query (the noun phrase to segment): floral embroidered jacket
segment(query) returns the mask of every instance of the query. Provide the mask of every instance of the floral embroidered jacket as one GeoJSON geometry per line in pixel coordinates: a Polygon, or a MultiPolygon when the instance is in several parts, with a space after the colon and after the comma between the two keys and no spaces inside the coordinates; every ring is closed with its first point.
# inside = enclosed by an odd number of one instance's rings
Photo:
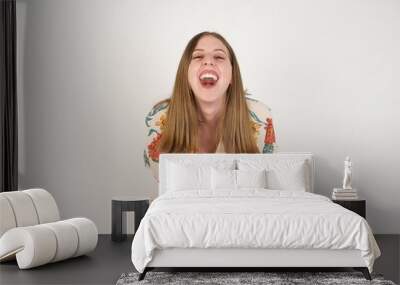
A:
{"type": "MultiPolygon", "coordinates": [[[[144,162],[146,167],[150,168],[152,174],[158,182],[158,165],[160,153],[156,150],[161,138],[164,125],[165,127],[166,115],[168,107],[168,103],[166,103],[155,105],[145,118],[145,122],[147,129],[147,142],[144,151],[144,162]]],[[[271,109],[263,103],[253,98],[246,96],[246,99],[253,125],[254,134],[256,139],[257,145],[261,153],[272,153],[276,148],[275,133],[271,113],[271,109]]],[[[220,142],[215,153],[225,153],[222,142],[220,142]]]]}

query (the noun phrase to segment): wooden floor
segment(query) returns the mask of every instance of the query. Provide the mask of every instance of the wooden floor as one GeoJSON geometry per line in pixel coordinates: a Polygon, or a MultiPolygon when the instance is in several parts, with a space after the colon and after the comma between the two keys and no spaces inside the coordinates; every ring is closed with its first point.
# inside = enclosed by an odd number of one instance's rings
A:
{"type": "MultiPolygon", "coordinates": [[[[131,242],[132,238],[120,243],[112,242],[110,235],[100,235],[98,244],[96,250],[91,253],[87,256],[83,256],[27,270],[19,270],[15,261],[0,264],[0,285],[13,284],[115,284],[119,277],[122,273],[135,271],[130,258],[131,242]]],[[[382,256],[375,262],[374,272],[380,273],[384,274],[385,278],[393,281],[399,284],[400,265],[399,261],[400,255],[400,235],[376,235],[375,237],[382,251],[382,256]]]]}

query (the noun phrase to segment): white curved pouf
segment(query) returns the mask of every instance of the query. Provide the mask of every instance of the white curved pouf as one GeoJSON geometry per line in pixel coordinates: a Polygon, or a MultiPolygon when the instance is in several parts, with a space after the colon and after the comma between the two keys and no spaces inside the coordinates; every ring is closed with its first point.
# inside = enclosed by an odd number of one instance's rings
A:
{"type": "Polygon", "coordinates": [[[65,222],[70,224],[74,226],[78,234],[78,246],[76,251],[74,257],[82,255],[95,249],[98,239],[98,232],[95,224],[91,221],[85,218],[72,218],[74,219],[65,220],[65,222]]]}
{"type": "Polygon", "coordinates": [[[26,269],[42,265],[50,262],[52,259],[57,249],[57,242],[51,230],[41,225],[34,226],[15,228],[8,231],[4,234],[0,240],[0,257],[4,257],[10,260],[14,254],[15,255],[20,269],[26,269]]]}
{"type": "Polygon", "coordinates": [[[0,212],[1,216],[0,231],[0,261],[5,261],[16,258],[18,265],[20,269],[27,269],[45,264],[83,255],[95,249],[98,241],[98,233],[96,225],[90,220],[86,218],[76,218],[59,221],[59,215],[58,208],[53,198],[50,193],[43,189],[29,189],[29,190],[0,193],[0,212]]]}

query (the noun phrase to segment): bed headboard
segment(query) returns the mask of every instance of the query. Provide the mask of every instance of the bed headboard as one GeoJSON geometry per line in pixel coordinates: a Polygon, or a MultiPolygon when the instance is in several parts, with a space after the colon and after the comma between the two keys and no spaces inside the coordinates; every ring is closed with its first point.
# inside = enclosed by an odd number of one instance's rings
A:
{"type": "Polygon", "coordinates": [[[212,153],[191,154],[181,153],[175,153],[161,154],[159,162],[159,195],[160,195],[166,192],[166,187],[168,162],[183,163],[186,165],[201,166],[232,162],[235,166],[237,161],[242,161],[246,162],[251,161],[265,161],[269,163],[274,163],[274,161],[304,161],[308,170],[306,176],[308,187],[307,192],[314,192],[314,161],[312,153],[295,152],[293,153],[284,153],[262,154],[248,154],[244,153],[238,154],[212,153]]]}

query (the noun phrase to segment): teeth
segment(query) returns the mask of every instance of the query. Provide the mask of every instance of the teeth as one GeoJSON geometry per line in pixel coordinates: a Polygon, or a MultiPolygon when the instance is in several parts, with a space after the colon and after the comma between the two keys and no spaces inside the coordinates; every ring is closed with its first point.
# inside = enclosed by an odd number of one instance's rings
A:
{"type": "Polygon", "coordinates": [[[205,73],[200,76],[200,80],[210,80],[217,81],[218,79],[219,78],[215,75],[210,73],[205,73]]]}

